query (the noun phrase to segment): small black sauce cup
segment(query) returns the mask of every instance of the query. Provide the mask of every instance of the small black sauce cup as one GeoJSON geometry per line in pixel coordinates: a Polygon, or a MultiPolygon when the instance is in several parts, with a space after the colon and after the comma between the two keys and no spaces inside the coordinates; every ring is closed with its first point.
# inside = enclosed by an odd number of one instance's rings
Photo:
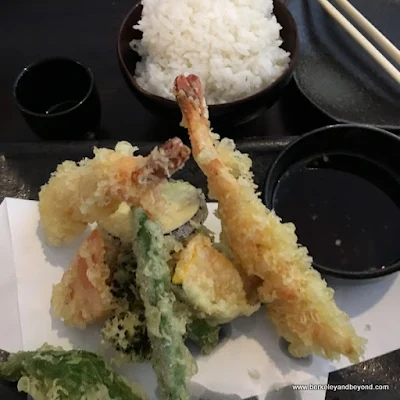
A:
{"type": "Polygon", "coordinates": [[[74,60],[59,57],[46,59],[35,63],[27,67],[20,73],[15,82],[13,92],[15,102],[25,120],[34,133],[42,139],[60,140],[83,139],[99,129],[101,117],[101,103],[91,70],[74,60]]]}

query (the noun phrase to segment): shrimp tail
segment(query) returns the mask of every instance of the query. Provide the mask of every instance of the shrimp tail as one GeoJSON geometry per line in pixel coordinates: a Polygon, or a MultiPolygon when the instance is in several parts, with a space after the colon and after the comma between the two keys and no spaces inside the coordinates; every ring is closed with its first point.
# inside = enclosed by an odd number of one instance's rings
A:
{"type": "Polygon", "coordinates": [[[133,172],[132,177],[132,181],[139,183],[147,182],[150,180],[158,180],[168,178],[183,167],[190,156],[190,150],[179,138],[175,137],[166,142],[158,148],[153,149],[147,158],[146,163],[143,167],[133,172]]]}
{"type": "MultiPolygon", "coordinates": [[[[184,75],[180,75],[175,79],[173,91],[182,110],[184,120],[187,113],[192,114],[193,111],[208,121],[208,109],[206,104],[200,79],[194,75],[190,75],[186,78],[184,75]]],[[[187,127],[186,125],[187,121],[185,121],[181,124],[185,127],[187,127]]]]}
{"type": "Polygon", "coordinates": [[[175,79],[173,92],[180,107],[183,117],[181,125],[187,128],[191,142],[193,155],[197,163],[207,177],[210,194],[215,190],[222,189],[224,185],[229,186],[234,178],[229,172],[221,160],[211,135],[208,110],[203,93],[202,85],[200,79],[194,75],[187,76],[181,75],[175,79]],[[217,175],[219,179],[214,179],[217,175]]]}

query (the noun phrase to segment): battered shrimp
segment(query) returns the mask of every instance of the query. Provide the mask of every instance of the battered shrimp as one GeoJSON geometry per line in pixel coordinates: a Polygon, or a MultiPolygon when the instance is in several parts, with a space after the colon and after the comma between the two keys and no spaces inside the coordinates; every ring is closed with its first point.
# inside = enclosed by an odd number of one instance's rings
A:
{"type": "Polygon", "coordinates": [[[67,271],[63,275],[61,282],[53,287],[51,302],[52,309],[55,316],[64,320],[65,325],[73,327],[85,328],[87,324],[91,324],[108,316],[115,306],[113,297],[110,288],[106,283],[110,275],[110,269],[105,259],[106,251],[106,244],[101,232],[96,228],[82,244],[78,252],[67,271]]]}
{"type": "Polygon", "coordinates": [[[39,196],[39,207],[41,223],[44,229],[49,244],[57,246],[70,242],[85,230],[87,224],[103,219],[115,212],[121,203],[126,201],[129,205],[140,206],[145,209],[150,217],[156,218],[156,214],[161,209],[157,204],[157,185],[182,167],[190,155],[190,150],[177,138],[173,138],[160,147],[154,149],[147,157],[133,156],[134,148],[128,144],[118,143],[116,151],[103,148],[94,150],[95,157],[91,159],[84,159],[78,164],[72,161],[66,161],[59,165],[47,184],[42,187],[39,196]]]}
{"type": "Polygon", "coordinates": [[[222,160],[218,147],[234,142],[224,139],[220,142],[211,135],[207,109],[203,95],[201,83],[197,76],[178,76],[175,81],[174,92],[183,115],[183,124],[188,129],[194,157],[197,163],[207,177],[210,195],[218,201],[218,215],[221,221],[224,239],[234,258],[242,267],[250,277],[255,276],[261,278],[258,294],[260,300],[267,304],[267,312],[279,335],[283,337],[290,343],[289,350],[293,356],[305,356],[312,352],[330,359],[337,359],[342,355],[348,357],[350,361],[357,362],[364,352],[365,339],[358,336],[350,323],[349,317],[337,307],[333,298],[334,292],[312,267],[312,260],[306,248],[298,245],[294,224],[283,224],[277,215],[265,207],[256,192],[256,186],[248,170],[241,174],[236,162],[240,153],[231,145],[232,165],[226,163],[227,153],[222,160]]]}

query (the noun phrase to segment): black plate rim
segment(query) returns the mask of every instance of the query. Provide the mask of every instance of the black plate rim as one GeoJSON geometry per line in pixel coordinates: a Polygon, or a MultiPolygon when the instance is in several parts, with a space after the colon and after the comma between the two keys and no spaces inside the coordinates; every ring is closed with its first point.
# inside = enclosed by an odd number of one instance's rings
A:
{"type": "MultiPolygon", "coordinates": [[[[298,68],[302,58],[302,52],[303,42],[308,43],[312,48],[313,46],[309,39],[305,39],[299,34],[300,48],[299,61],[294,70],[293,75],[293,79],[297,87],[304,97],[318,110],[322,112],[326,116],[337,122],[347,124],[364,124],[358,120],[348,119],[342,117],[336,113],[327,110],[324,106],[319,104],[318,101],[314,100],[312,95],[307,94],[305,89],[308,85],[301,85],[298,76],[298,68]]],[[[379,128],[388,130],[393,131],[400,131],[400,123],[394,125],[390,124],[385,124],[371,123],[369,124],[379,128]]],[[[294,11],[290,9],[290,5],[287,6],[292,13],[298,25],[299,33],[301,29],[302,29],[303,25],[299,22],[297,20],[298,15],[294,11]]],[[[287,5],[290,0],[283,0],[287,5]]]]}
{"type": "MultiPolygon", "coordinates": [[[[364,124],[354,121],[339,117],[331,113],[324,108],[311,98],[306,92],[300,83],[297,77],[297,68],[294,69],[293,78],[296,86],[304,97],[315,107],[325,115],[335,121],[341,124],[355,125],[359,125],[371,127],[375,127],[384,130],[389,130],[400,131],[400,125],[392,125],[370,124],[364,124]]],[[[300,55],[301,58],[301,52],[300,55]]],[[[323,128],[318,128],[321,129],[323,128]]]]}
{"type": "MultiPolygon", "coordinates": [[[[280,152],[271,165],[266,174],[263,184],[262,199],[264,203],[268,205],[266,200],[267,186],[270,187],[269,181],[272,179],[271,176],[272,172],[280,162],[281,158],[293,147],[306,138],[317,134],[323,131],[333,130],[350,129],[355,128],[373,130],[398,141],[400,141],[400,137],[395,134],[374,125],[366,124],[353,123],[351,124],[333,124],[310,131],[298,137],[292,141],[280,152]]],[[[322,274],[325,274],[332,277],[350,280],[371,280],[392,274],[400,271],[400,259],[388,266],[381,270],[357,272],[351,271],[339,271],[335,269],[318,264],[314,262],[312,264],[314,268],[322,274]]]]}

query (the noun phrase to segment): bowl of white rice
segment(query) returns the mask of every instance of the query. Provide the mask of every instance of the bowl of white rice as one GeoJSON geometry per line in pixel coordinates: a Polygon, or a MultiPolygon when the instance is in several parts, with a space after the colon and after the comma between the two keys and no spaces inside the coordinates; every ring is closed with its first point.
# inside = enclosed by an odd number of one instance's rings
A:
{"type": "Polygon", "coordinates": [[[179,120],[182,116],[172,94],[173,81],[179,74],[194,74],[200,77],[205,89],[205,95],[209,110],[211,122],[215,125],[221,123],[237,124],[246,122],[256,117],[276,102],[292,77],[297,58],[299,46],[296,24],[287,7],[279,0],[141,0],[128,14],[122,24],[118,39],[118,59],[124,77],[132,92],[145,108],[154,114],[173,120],[179,120]]]}

